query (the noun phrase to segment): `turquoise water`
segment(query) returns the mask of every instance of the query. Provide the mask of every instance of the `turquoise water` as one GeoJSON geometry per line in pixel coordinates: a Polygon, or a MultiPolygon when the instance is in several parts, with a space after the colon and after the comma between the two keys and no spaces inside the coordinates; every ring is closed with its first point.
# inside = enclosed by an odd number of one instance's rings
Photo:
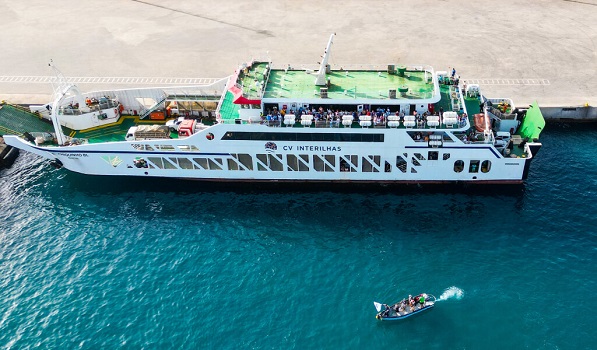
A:
{"type": "Polygon", "coordinates": [[[596,310],[597,190],[597,126],[549,125],[542,137],[544,146],[533,165],[525,187],[486,189],[417,188],[379,189],[372,191],[315,191],[212,188],[208,185],[182,181],[91,177],[51,168],[46,161],[23,153],[13,168],[0,172],[0,347],[17,349],[36,348],[155,348],[360,349],[383,348],[414,349],[597,349],[596,310]],[[444,297],[430,311],[398,323],[377,322],[372,301],[392,303],[407,295],[425,292],[444,297]]]}

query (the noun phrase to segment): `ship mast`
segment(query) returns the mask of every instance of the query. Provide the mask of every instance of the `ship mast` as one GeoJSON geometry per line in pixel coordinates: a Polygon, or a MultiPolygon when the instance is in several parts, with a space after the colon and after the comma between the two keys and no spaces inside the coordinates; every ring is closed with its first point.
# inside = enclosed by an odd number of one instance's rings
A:
{"type": "Polygon", "coordinates": [[[78,87],[68,81],[59,69],[54,65],[52,60],[50,60],[49,64],[57,78],[52,81],[53,93],[53,100],[51,114],[51,118],[55,132],[58,145],[64,145],[66,138],[62,130],[58,115],[61,104],[62,101],[71,90],[75,93],[76,97],[75,98],[80,105],[85,106],[85,103],[79,90],[78,87]]]}
{"type": "Polygon", "coordinates": [[[326,69],[328,64],[329,56],[331,52],[331,48],[335,34],[334,32],[330,37],[326,48],[324,54],[323,58],[321,62],[319,70],[315,81],[315,85],[318,86],[324,86],[327,84],[326,77],[326,69]]]}

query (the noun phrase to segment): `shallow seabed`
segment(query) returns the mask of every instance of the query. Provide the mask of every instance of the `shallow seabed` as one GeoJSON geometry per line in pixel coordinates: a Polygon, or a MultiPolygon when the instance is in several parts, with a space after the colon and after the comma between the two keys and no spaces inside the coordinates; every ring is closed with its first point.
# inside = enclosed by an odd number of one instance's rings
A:
{"type": "Polygon", "coordinates": [[[378,188],[373,191],[272,189],[228,190],[224,187],[186,181],[91,177],[53,169],[44,160],[23,153],[13,168],[0,172],[0,346],[7,348],[171,348],[360,349],[373,348],[430,349],[588,349],[597,347],[595,308],[597,232],[597,163],[593,157],[597,144],[597,126],[575,126],[549,124],[541,139],[545,146],[534,161],[526,186],[510,188],[378,188]],[[422,292],[445,296],[433,310],[397,323],[377,322],[372,301],[393,303],[405,296],[422,292]]]}

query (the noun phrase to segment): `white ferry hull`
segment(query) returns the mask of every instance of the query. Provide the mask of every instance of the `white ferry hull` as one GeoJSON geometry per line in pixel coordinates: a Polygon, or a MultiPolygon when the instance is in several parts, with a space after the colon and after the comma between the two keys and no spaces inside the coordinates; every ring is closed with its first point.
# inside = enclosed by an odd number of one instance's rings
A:
{"type": "MultiPolygon", "coordinates": [[[[377,142],[359,141],[276,141],[298,131],[293,128],[273,128],[260,125],[217,124],[187,138],[159,140],[111,142],[57,147],[43,147],[35,145],[15,136],[5,136],[6,144],[58,161],[67,169],[83,174],[94,175],[161,177],[208,181],[241,182],[279,182],[353,183],[402,184],[445,183],[513,184],[520,183],[525,179],[532,156],[530,144],[525,145],[527,158],[504,157],[492,144],[466,144],[456,139],[450,132],[436,131],[447,140],[439,147],[431,147],[427,141],[415,141],[405,129],[308,129],[307,133],[317,138],[321,136],[342,138],[348,134],[361,135],[367,140],[377,134],[377,142]],[[245,133],[262,135],[263,140],[226,140],[225,136],[245,133]],[[208,139],[207,134],[213,134],[213,139],[208,139]]],[[[300,134],[305,135],[305,129],[301,129],[300,134]]]]}

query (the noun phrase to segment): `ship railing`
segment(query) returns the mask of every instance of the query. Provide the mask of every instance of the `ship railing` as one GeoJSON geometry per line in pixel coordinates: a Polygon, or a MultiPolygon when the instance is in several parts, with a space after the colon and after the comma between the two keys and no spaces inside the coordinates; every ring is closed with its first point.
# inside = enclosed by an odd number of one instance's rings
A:
{"type": "Polygon", "coordinates": [[[80,115],[92,112],[98,112],[105,109],[118,108],[120,104],[117,100],[108,100],[107,101],[97,102],[91,104],[84,107],[73,105],[61,106],[59,110],[59,115],[80,115]]]}
{"type": "MultiPolygon", "coordinates": [[[[428,65],[414,64],[335,64],[330,66],[332,70],[346,70],[383,71],[387,71],[389,65],[400,66],[405,66],[407,71],[418,71],[422,72],[426,71],[432,74],[434,73],[433,67],[428,65]]],[[[303,70],[316,73],[319,69],[319,64],[296,64],[289,67],[292,70],[303,70]]],[[[270,63],[270,68],[278,70],[283,70],[288,69],[289,65],[273,64],[270,63]]]]}
{"type": "MultiPolygon", "coordinates": [[[[296,120],[293,124],[285,125],[283,118],[278,120],[263,120],[259,122],[259,124],[271,127],[314,128],[348,128],[389,129],[430,130],[434,131],[443,130],[456,130],[451,127],[449,127],[444,124],[430,126],[429,124],[422,120],[417,121],[414,127],[407,127],[402,123],[398,126],[389,124],[387,120],[382,122],[378,122],[372,121],[371,125],[366,127],[359,125],[359,121],[354,121],[349,125],[343,125],[341,120],[327,120],[313,121],[309,124],[305,125],[301,124],[301,120],[296,120]]],[[[464,119],[456,124],[458,128],[469,128],[470,126],[468,120],[464,119]]],[[[249,121],[237,119],[236,124],[246,124],[250,123],[249,121]]],[[[234,124],[236,120],[226,120],[222,123],[234,124]]]]}

